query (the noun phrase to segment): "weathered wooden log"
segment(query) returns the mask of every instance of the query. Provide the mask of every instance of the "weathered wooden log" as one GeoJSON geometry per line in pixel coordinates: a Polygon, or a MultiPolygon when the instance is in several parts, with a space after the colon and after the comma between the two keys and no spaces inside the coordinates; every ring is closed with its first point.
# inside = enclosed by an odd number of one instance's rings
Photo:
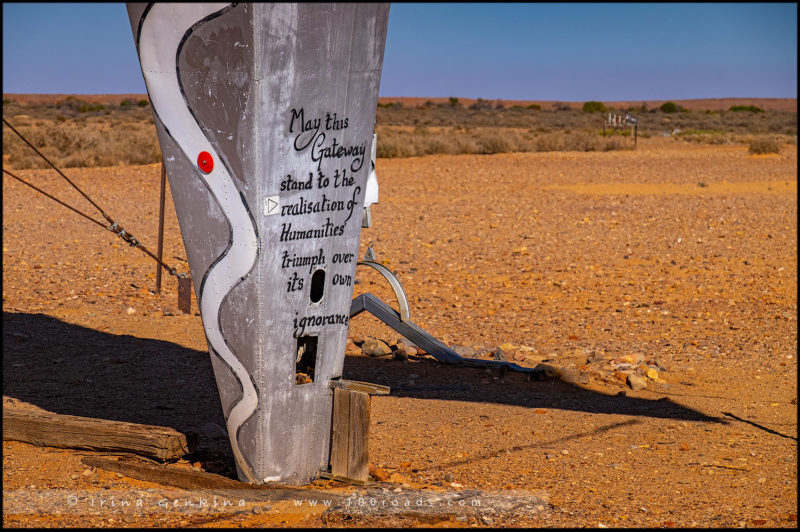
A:
{"type": "Polygon", "coordinates": [[[186,435],[172,428],[76,416],[58,414],[8,401],[4,397],[2,439],[19,441],[39,446],[80,449],[111,452],[128,452],[164,461],[175,460],[193,451],[197,443],[197,437],[186,435]]]}
{"type": "Polygon", "coordinates": [[[333,493],[276,485],[253,485],[211,473],[178,468],[174,466],[150,464],[124,459],[117,460],[98,457],[84,457],[81,461],[84,465],[122,474],[127,477],[181,489],[214,493],[235,494],[237,498],[249,500],[279,500],[315,497],[328,500],[339,501],[341,497],[333,493]]]}

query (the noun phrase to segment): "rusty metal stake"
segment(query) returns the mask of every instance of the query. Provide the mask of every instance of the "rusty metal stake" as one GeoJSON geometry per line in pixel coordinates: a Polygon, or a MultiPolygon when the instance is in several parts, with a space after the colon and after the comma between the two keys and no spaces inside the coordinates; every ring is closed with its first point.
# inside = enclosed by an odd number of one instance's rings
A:
{"type": "Polygon", "coordinates": [[[178,277],[178,309],[184,313],[188,314],[191,313],[191,297],[192,281],[191,277],[187,276],[185,277],[178,277]]]}
{"type": "Polygon", "coordinates": [[[163,254],[164,216],[165,200],[166,176],[166,171],[165,166],[162,161],[161,172],[160,194],[159,215],[158,244],[157,254],[158,260],[156,274],[156,287],[155,292],[158,294],[161,290],[162,267],[161,263],[163,254]]]}

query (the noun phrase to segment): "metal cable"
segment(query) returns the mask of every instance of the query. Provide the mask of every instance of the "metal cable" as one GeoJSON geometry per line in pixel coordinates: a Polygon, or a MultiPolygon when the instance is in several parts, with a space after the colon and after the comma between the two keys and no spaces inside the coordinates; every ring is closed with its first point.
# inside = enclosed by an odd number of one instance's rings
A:
{"type": "Polygon", "coordinates": [[[3,167],[3,172],[25,184],[73,211],[117,235],[130,245],[139,248],[164,268],[172,275],[178,277],[186,277],[186,273],[178,273],[176,269],[171,267],[162,261],[108,215],[87,195],[37,149],[3,117],[3,122],[43,159],[60,175],[66,180],[98,210],[109,223],[111,225],[108,226],[81,212],[37,187],[20,178],[7,170],[3,167]]]}
{"type": "Polygon", "coordinates": [[[115,223],[97,204],[74,183],[45,156],[34,146],[18,131],[3,117],[3,123],[7,125],[16,135],[32,149],[48,164],[68,182],[96,208],[110,224],[115,223]]]}
{"type": "Polygon", "coordinates": [[[109,229],[106,225],[99,221],[80,211],[58,199],[46,192],[12,173],[4,168],[3,167],[3,172],[15,179],[23,183],[44,195],[77,213],[105,229],[109,229]]]}

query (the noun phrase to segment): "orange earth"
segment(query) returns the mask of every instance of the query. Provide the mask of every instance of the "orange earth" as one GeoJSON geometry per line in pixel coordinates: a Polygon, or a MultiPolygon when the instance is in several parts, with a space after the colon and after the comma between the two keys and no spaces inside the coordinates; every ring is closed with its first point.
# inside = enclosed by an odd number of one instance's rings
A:
{"type": "MultiPolygon", "coordinates": [[[[8,440],[3,443],[3,517],[5,526],[468,526],[796,527],[797,509],[797,148],[785,145],[777,155],[753,156],[741,145],[710,146],[653,137],[640,140],[637,150],[447,156],[377,160],[381,202],[373,208],[374,227],[362,231],[361,254],[371,242],[378,259],[398,274],[409,296],[412,320],[461,352],[485,358],[503,355],[521,365],[547,367],[545,380],[444,365],[421,353],[405,361],[363,355],[350,343],[343,377],[391,386],[391,395],[373,397],[368,447],[379,483],[365,488],[319,480],[309,487],[342,495],[369,494],[386,506],[377,510],[331,508],[303,499],[249,503],[243,508],[188,508],[185,501],[207,497],[85,466],[79,460],[93,452],[44,448],[8,440]],[[430,493],[467,495],[478,507],[438,504],[425,511],[391,504],[430,493]],[[625,382],[638,373],[646,388],[634,391],[625,382]],[[113,494],[116,501],[144,499],[143,508],[108,502],[113,494]]],[[[154,294],[155,263],[140,251],[5,175],[3,181],[3,395],[58,413],[160,425],[201,433],[198,451],[170,468],[194,468],[234,476],[229,442],[213,426],[224,424],[199,315],[178,312],[175,280],[166,275],[161,294],[154,294]]],[[[67,174],[149,248],[156,247],[159,165],[68,170],[67,174]]],[[[92,209],[51,170],[18,171],[19,175],[90,213],[92,209]]],[[[173,207],[168,201],[164,258],[182,272],[188,269],[173,207]]],[[[352,320],[350,334],[357,343],[369,335],[395,345],[398,334],[364,313],[352,320]]],[[[372,292],[394,306],[392,291],[375,271],[359,268],[355,293],[372,292]]]]}

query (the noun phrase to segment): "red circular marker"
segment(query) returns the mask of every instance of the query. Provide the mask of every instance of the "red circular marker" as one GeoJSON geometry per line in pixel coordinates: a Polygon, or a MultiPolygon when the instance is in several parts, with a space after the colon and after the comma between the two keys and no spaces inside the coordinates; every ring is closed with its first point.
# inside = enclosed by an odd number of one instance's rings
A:
{"type": "Polygon", "coordinates": [[[209,173],[213,170],[214,164],[213,159],[209,153],[203,150],[198,156],[197,164],[200,169],[205,173],[209,173]]]}

